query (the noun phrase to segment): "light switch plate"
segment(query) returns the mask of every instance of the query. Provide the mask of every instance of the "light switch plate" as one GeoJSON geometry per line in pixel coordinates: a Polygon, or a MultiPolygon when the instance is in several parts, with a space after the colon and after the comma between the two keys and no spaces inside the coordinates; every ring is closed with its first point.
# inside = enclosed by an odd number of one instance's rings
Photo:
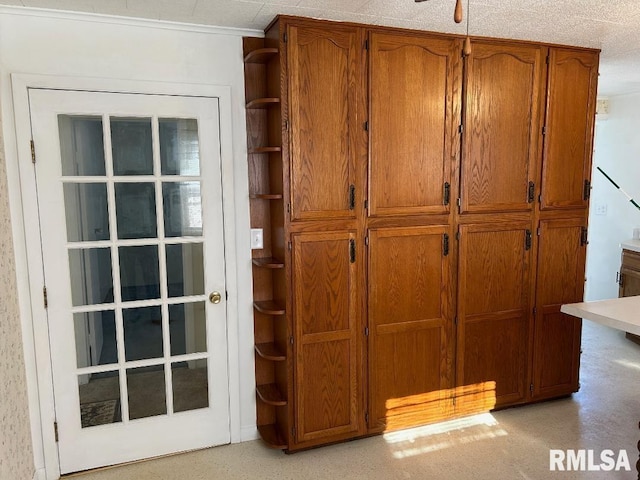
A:
{"type": "Polygon", "coordinates": [[[595,215],[606,215],[607,213],[607,204],[605,203],[597,203],[595,206],[594,211],[595,215]]]}
{"type": "Polygon", "coordinates": [[[251,229],[250,233],[251,243],[251,248],[252,250],[256,249],[260,249],[264,248],[263,235],[263,229],[251,229]]]}

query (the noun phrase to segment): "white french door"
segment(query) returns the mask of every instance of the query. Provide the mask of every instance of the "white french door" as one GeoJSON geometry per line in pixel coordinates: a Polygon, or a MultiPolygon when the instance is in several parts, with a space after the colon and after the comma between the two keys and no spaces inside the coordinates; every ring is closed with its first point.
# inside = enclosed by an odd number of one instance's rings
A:
{"type": "Polygon", "coordinates": [[[59,455],[61,474],[230,442],[225,280],[218,100],[213,98],[29,89],[33,139],[37,155],[36,172],[59,455]]]}

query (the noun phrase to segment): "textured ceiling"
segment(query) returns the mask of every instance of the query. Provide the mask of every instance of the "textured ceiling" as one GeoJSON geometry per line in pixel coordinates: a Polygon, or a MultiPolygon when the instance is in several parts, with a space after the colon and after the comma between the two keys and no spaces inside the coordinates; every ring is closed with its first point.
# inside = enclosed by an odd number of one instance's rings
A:
{"type": "MultiPolygon", "coordinates": [[[[640,0],[473,0],[470,5],[470,35],[534,40],[571,45],[594,47],[602,49],[601,59],[599,96],[640,92],[640,0]]],[[[458,25],[453,22],[454,0],[429,0],[418,4],[411,0],[147,0],[0,0],[0,4],[87,12],[199,24],[258,29],[262,30],[279,13],[343,21],[348,21],[442,32],[465,33],[465,23],[458,25]]]]}

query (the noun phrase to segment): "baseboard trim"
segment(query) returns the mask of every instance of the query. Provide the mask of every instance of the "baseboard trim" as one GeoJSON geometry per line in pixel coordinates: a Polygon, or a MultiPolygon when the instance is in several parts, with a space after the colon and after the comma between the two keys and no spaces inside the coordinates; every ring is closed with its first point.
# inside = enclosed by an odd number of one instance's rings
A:
{"type": "Polygon", "coordinates": [[[247,426],[241,427],[240,436],[240,442],[250,441],[260,439],[259,434],[256,426],[247,426]]]}
{"type": "Polygon", "coordinates": [[[32,480],[46,480],[46,472],[44,468],[40,468],[42,469],[36,469],[33,475],[32,480]]]}

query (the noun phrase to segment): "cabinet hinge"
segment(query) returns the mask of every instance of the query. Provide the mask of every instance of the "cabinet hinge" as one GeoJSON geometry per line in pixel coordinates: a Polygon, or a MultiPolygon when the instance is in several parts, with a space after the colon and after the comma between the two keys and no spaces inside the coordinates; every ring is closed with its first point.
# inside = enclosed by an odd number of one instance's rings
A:
{"type": "Polygon", "coordinates": [[[527,229],[525,233],[525,250],[530,250],[532,245],[532,234],[531,230],[527,229]]]}
{"type": "Polygon", "coordinates": [[[291,335],[289,340],[291,345],[295,344],[294,343],[294,337],[292,336],[291,335]]]}
{"type": "Polygon", "coordinates": [[[364,130],[367,131],[369,130],[369,122],[367,121],[365,121],[363,125],[364,130]]]}
{"type": "Polygon", "coordinates": [[[369,418],[369,416],[368,412],[365,412],[364,418],[365,416],[365,421],[368,425],[369,418]]]}
{"type": "Polygon", "coordinates": [[[46,286],[43,286],[43,296],[44,308],[47,309],[48,307],[48,297],[47,290],[46,286]]]}
{"type": "Polygon", "coordinates": [[[458,323],[458,318],[456,315],[454,318],[454,325],[456,325],[457,327],[458,323]]]}
{"type": "Polygon", "coordinates": [[[291,253],[292,249],[292,242],[289,241],[287,247],[288,245],[288,251],[290,251],[291,253]]]}
{"type": "Polygon", "coordinates": [[[450,201],[450,186],[449,182],[445,182],[443,188],[443,204],[445,205],[449,205],[450,201]]]}
{"type": "Polygon", "coordinates": [[[457,232],[456,233],[456,240],[458,240],[459,242],[461,235],[459,231],[457,232]]]}
{"type": "Polygon", "coordinates": [[[364,200],[364,207],[366,211],[368,208],[368,200],[364,200]]]}
{"type": "Polygon", "coordinates": [[[355,263],[356,259],[356,246],[355,241],[354,239],[350,239],[350,261],[351,263],[355,263]]]}
{"type": "Polygon", "coordinates": [[[462,134],[464,130],[464,128],[463,124],[460,124],[458,128],[459,133],[462,134]]]}
{"type": "Polygon", "coordinates": [[[591,186],[591,184],[589,180],[585,180],[584,183],[583,199],[585,200],[589,200],[590,196],[591,186]]]}
{"type": "Polygon", "coordinates": [[[532,181],[530,181],[528,185],[528,203],[532,203],[534,201],[535,189],[535,183],[532,181]]]}
{"type": "Polygon", "coordinates": [[[57,421],[54,421],[54,432],[55,442],[59,442],[59,438],[58,425],[57,421]]]}
{"type": "Polygon", "coordinates": [[[296,438],[295,437],[296,435],[296,431],[295,427],[292,427],[291,430],[292,437],[296,438]]]}
{"type": "Polygon", "coordinates": [[[620,288],[624,287],[624,274],[620,272],[618,272],[616,281],[618,284],[620,288]]]}
{"type": "Polygon", "coordinates": [[[291,209],[290,203],[287,203],[286,209],[287,213],[290,213],[291,209]]]}
{"type": "Polygon", "coordinates": [[[449,235],[445,233],[444,235],[443,233],[443,256],[448,256],[449,252],[449,235]]]}
{"type": "Polygon", "coordinates": [[[32,163],[35,164],[36,162],[36,158],[34,141],[32,140],[30,140],[30,147],[31,151],[32,163]]]}
{"type": "Polygon", "coordinates": [[[533,309],[533,315],[535,316],[537,313],[537,309],[535,306],[533,309]]]}
{"type": "Polygon", "coordinates": [[[287,43],[288,39],[288,36],[286,32],[283,35],[283,43],[287,43]]]}
{"type": "Polygon", "coordinates": [[[457,199],[457,206],[460,207],[461,207],[461,199],[459,196],[457,199]]]}
{"type": "Polygon", "coordinates": [[[229,296],[228,291],[225,291],[225,298],[228,302],[229,296]]]}
{"type": "Polygon", "coordinates": [[[355,207],[355,185],[351,184],[349,187],[349,209],[354,211],[355,207]]]}
{"type": "Polygon", "coordinates": [[[549,64],[550,62],[550,55],[549,53],[546,57],[546,64],[549,64]]]}
{"type": "Polygon", "coordinates": [[[534,391],[534,385],[532,382],[530,385],[530,392],[533,393],[534,391]]]}
{"type": "Polygon", "coordinates": [[[369,336],[369,328],[367,325],[364,330],[364,332],[365,336],[369,336]]]}
{"type": "Polygon", "coordinates": [[[452,403],[455,408],[456,405],[456,398],[454,395],[452,398],[452,403]]]}
{"type": "Polygon", "coordinates": [[[541,228],[539,227],[537,227],[536,232],[537,236],[541,236],[541,228]]]}
{"type": "Polygon", "coordinates": [[[367,40],[369,39],[365,40],[364,44],[364,48],[365,50],[369,50],[369,40],[367,40]]]}
{"type": "Polygon", "coordinates": [[[365,245],[368,246],[369,244],[369,237],[367,236],[365,236],[365,245]]]}
{"type": "Polygon", "coordinates": [[[289,121],[287,120],[285,120],[284,125],[285,131],[289,131],[289,121]]]}
{"type": "Polygon", "coordinates": [[[546,126],[543,126],[542,129],[542,134],[543,136],[546,135],[547,129],[546,131],[546,126]]]}
{"type": "Polygon", "coordinates": [[[581,227],[581,246],[584,246],[588,244],[588,231],[587,227],[583,227],[585,226],[581,227]]]}

